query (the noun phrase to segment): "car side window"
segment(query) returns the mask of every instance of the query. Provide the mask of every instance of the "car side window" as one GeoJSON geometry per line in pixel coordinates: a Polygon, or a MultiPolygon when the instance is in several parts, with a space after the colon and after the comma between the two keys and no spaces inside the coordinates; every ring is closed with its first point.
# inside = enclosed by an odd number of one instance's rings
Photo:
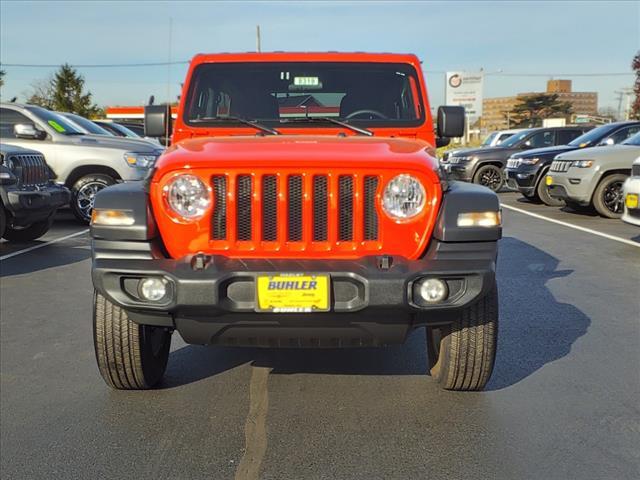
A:
{"type": "Polygon", "coordinates": [[[618,144],[622,142],[628,138],[634,135],[640,131],[640,126],[632,126],[626,127],[621,129],[617,131],[612,135],[607,138],[612,139],[614,144],[618,144]]]}
{"type": "Polygon", "coordinates": [[[581,130],[562,130],[557,132],[558,138],[557,145],[565,145],[567,144],[579,136],[584,132],[581,130]]]}
{"type": "Polygon", "coordinates": [[[17,124],[29,124],[33,125],[33,121],[32,121],[21,113],[12,109],[4,108],[0,108],[0,138],[16,138],[14,131],[14,126],[17,124]]]}
{"type": "Polygon", "coordinates": [[[554,145],[554,131],[543,131],[533,135],[526,143],[529,147],[534,148],[540,148],[554,145]]]}

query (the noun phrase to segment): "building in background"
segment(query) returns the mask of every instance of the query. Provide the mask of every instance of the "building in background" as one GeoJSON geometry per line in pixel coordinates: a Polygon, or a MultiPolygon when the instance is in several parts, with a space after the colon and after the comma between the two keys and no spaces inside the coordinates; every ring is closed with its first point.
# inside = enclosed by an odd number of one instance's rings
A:
{"type": "MultiPolygon", "coordinates": [[[[546,93],[558,95],[558,100],[562,102],[569,102],[572,106],[572,112],[576,115],[588,115],[593,116],[598,114],[598,99],[597,92],[572,92],[572,80],[557,79],[559,80],[548,80],[546,93]]],[[[520,93],[515,96],[487,98],[483,100],[483,107],[482,126],[483,130],[490,131],[510,128],[515,125],[509,125],[508,114],[520,100],[522,97],[542,93],[540,92],[527,92],[525,93],[520,93]]]]}

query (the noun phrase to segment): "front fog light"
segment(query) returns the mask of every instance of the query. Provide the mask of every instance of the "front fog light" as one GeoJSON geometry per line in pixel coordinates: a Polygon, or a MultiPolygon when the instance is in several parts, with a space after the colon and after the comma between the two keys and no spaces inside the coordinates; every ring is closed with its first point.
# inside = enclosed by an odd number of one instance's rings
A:
{"type": "Polygon", "coordinates": [[[167,293],[167,282],[164,278],[150,277],[141,280],[139,284],[139,293],[142,298],[149,301],[158,301],[163,299],[167,293]]]}
{"type": "Polygon", "coordinates": [[[434,278],[430,278],[422,281],[419,286],[419,293],[423,300],[428,303],[439,303],[446,299],[448,295],[448,288],[446,282],[442,280],[434,278]]]}

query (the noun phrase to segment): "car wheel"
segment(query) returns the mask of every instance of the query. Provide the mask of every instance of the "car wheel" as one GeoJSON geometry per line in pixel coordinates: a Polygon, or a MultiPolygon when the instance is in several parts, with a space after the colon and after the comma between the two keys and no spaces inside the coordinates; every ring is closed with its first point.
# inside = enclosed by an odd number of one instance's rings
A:
{"type": "Polygon", "coordinates": [[[497,289],[495,282],[492,290],[483,298],[474,304],[462,310],[450,325],[435,327],[427,327],[427,341],[428,365],[431,376],[446,390],[471,391],[482,390],[490,378],[494,365],[497,346],[498,322],[498,300],[497,289]]]}
{"type": "Polygon", "coordinates": [[[478,169],[473,179],[474,183],[482,185],[489,188],[495,192],[498,192],[502,186],[504,181],[504,176],[500,167],[493,165],[484,165],[478,169]]]}
{"type": "Polygon", "coordinates": [[[100,174],[91,174],[83,177],[76,181],[71,190],[71,208],[76,218],[85,223],[89,223],[94,202],[95,196],[99,191],[107,187],[116,183],[115,179],[108,175],[100,174]]]}
{"type": "Polygon", "coordinates": [[[163,327],[156,327],[136,324],[129,319],[126,311],[113,304],[98,292],[94,291],[93,326],[95,354],[99,370],[105,382],[114,389],[125,390],[149,389],[157,385],[164,375],[168,359],[172,332],[163,327]]]}
{"type": "Polygon", "coordinates": [[[545,181],[546,174],[544,172],[540,177],[536,189],[536,195],[545,205],[553,207],[559,207],[565,205],[565,200],[555,198],[550,195],[548,187],[545,181]]]}
{"type": "Polygon", "coordinates": [[[626,174],[612,174],[602,179],[595,190],[593,198],[593,205],[598,213],[602,216],[608,218],[619,218],[622,216],[624,207],[623,188],[623,184],[628,177],[626,174]]]}
{"type": "Polygon", "coordinates": [[[46,219],[32,224],[26,227],[15,227],[7,226],[2,237],[11,242],[26,242],[34,240],[44,235],[52,226],[55,214],[55,213],[46,219]]]}

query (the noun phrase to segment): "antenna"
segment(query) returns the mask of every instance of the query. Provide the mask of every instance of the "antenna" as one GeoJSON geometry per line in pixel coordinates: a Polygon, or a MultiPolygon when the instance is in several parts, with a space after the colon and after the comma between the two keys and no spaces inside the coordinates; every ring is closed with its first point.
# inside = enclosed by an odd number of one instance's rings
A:
{"type": "Polygon", "coordinates": [[[256,50],[259,54],[261,51],[261,40],[260,25],[256,25],[256,50]]]}

